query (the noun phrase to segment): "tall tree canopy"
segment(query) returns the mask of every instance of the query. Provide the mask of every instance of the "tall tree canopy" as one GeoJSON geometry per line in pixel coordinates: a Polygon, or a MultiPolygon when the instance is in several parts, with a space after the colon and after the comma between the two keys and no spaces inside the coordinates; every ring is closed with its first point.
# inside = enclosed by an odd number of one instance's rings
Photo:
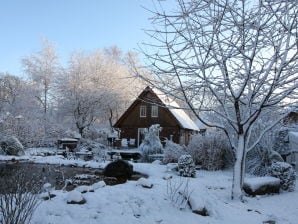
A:
{"type": "Polygon", "coordinates": [[[297,106],[297,100],[298,70],[297,66],[298,56],[297,48],[298,44],[298,8],[297,1],[235,0],[177,0],[176,8],[169,12],[163,9],[163,1],[157,1],[152,20],[154,28],[148,32],[153,41],[145,44],[142,50],[147,58],[155,76],[155,80],[147,80],[174,97],[184,100],[195,114],[204,124],[221,129],[226,133],[235,152],[236,157],[232,190],[232,198],[242,198],[242,187],[244,176],[246,154],[260,139],[264,133],[281,119],[287,111],[297,106]],[[271,120],[261,134],[260,138],[252,140],[251,133],[260,117],[265,116],[273,110],[280,113],[279,119],[271,120]],[[212,119],[206,119],[206,114],[212,114],[212,119]]]}

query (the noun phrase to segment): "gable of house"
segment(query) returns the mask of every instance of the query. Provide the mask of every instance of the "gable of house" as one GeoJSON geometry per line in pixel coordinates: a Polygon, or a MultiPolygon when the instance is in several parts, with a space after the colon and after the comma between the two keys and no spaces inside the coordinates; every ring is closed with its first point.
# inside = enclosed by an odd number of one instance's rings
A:
{"type": "MultiPolygon", "coordinates": [[[[132,136],[138,139],[140,137],[138,133],[141,129],[147,128],[153,124],[159,124],[162,128],[160,135],[160,137],[171,139],[175,142],[181,142],[181,138],[187,134],[191,133],[193,131],[199,131],[199,129],[196,125],[185,112],[183,109],[179,109],[179,105],[175,102],[165,98],[165,95],[162,95],[162,93],[149,87],[147,87],[132,104],[124,113],[120,118],[113,127],[121,129],[121,137],[129,138],[132,136]]],[[[188,136],[182,142],[188,142],[188,136]]]]}

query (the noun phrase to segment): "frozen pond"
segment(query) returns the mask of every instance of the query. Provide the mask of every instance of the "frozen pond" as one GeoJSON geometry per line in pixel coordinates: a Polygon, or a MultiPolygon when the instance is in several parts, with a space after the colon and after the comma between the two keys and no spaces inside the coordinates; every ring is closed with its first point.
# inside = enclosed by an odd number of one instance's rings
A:
{"type": "MultiPolygon", "coordinates": [[[[20,175],[20,174],[24,175],[30,184],[34,184],[36,188],[40,188],[46,183],[51,183],[52,186],[55,186],[55,189],[59,190],[63,188],[67,180],[71,183],[64,189],[71,190],[77,186],[82,185],[90,185],[103,179],[102,170],[92,168],[74,167],[55,165],[42,164],[28,163],[0,163],[0,182],[1,186],[5,186],[5,180],[10,180],[13,178],[17,181],[20,175]]],[[[2,190],[3,192],[3,187],[0,187],[0,194],[2,190]]]]}

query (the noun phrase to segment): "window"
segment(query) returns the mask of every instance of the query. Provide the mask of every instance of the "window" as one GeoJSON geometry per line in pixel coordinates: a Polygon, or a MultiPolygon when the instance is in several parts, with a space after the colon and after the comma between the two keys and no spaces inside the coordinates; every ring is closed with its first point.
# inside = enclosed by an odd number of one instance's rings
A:
{"type": "Polygon", "coordinates": [[[154,105],[152,105],[151,110],[151,117],[158,117],[158,106],[154,105]]]}
{"type": "Polygon", "coordinates": [[[140,117],[146,117],[146,105],[141,105],[140,108],[140,117]]]}

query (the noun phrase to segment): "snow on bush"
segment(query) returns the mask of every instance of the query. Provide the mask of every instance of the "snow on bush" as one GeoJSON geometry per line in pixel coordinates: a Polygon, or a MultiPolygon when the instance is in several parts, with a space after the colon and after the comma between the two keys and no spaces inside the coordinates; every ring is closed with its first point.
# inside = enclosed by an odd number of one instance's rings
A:
{"type": "Polygon", "coordinates": [[[285,162],[274,162],[269,169],[269,175],[273,177],[279,178],[281,181],[281,189],[285,191],[293,191],[295,190],[295,186],[296,176],[294,168],[289,164],[285,162]]]}
{"type": "Polygon", "coordinates": [[[163,163],[167,164],[168,163],[177,163],[180,156],[183,155],[187,154],[185,147],[186,146],[182,146],[178,144],[177,144],[170,140],[167,140],[166,143],[164,150],[164,156],[163,163]]]}
{"type": "Polygon", "coordinates": [[[283,160],[279,153],[273,150],[268,149],[260,147],[256,147],[247,153],[246,162],[246,171],[251,174],[257,176],[266,176],[271,165],[275,162],[283,162],[283,160]]]}
{"type": "Polygon", "coordinates": [[[1,151],[2,151],[7,155],[12,155],[19,156],[24,155],[24,150],[23,146],[20,142],[16,137],[10,136],[11,137],[7,137],[1,140],[0,141],[0,145],[1,151]]]}
{"type": "Polygon", "coordinates": [[[178,160],[178,171],[180,176],[187,177],[195,177],[196,173],[195,166],[193,159],[192,159],[191,155],[182,155],[178,160]]]}
{"type": "Polygon", "coordinates": [[[195,164],[201,165],[202,168],[208,170],[218,170],[223,168],[228,163],[233,163],[226,160],[233,160],[233,156],[231,153],[228,157],[229,147],[227,141],[221,133],[217,132],[212,132],[205,135],[206,136],[200,135],[195,135],[191,137],[191,141],[187,148],[187,152],[191,155],[194,160],[195,164]]]}
{"type": "Polygon", "coordinates": [[[144,162],[146,162],[150,161],[149,156],[149,155],[162,153],[162,145],[159,138],[159,133],[161,129],[159,124],[155,124],[155,125],[150,126],[148,131],[145,132],[145,137],[139,148],[142,152],[143,158],[142,158],[144,162]]]}
{"type": "Polygon", "coordinates": [[[77,151],[84,152],[92,152],[95,160],[102,161],[100,160],[105,160],[106,154],[105,156],[106,150],[104,149],[108,148],[106,146],[102,144],[92,140],[84,138],[81,138],[77,147],[77,151]]]}

